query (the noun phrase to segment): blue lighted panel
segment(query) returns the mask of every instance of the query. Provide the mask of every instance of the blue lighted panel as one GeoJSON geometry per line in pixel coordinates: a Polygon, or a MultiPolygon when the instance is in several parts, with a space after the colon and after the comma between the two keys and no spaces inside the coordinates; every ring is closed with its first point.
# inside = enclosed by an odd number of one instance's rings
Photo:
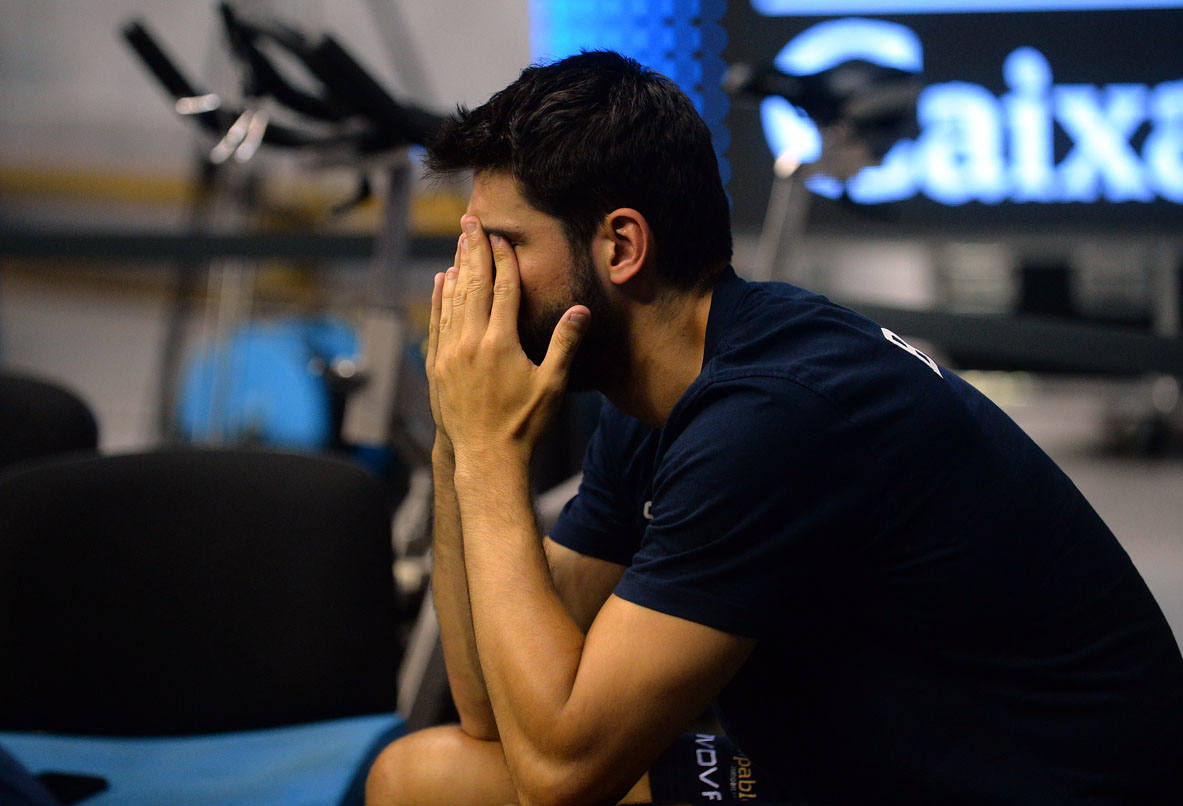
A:
{"type": "Polygon", "coordinates": [[[719,86],[726,68],[721,56],[727,38],[719,22],[725,10],[725,0],[530,0],[532,59],[547,62],[586,50],[605,49],[618,51],[673,79],[690,97],[710,128],[724,181],[728,179],[730,170],[724,155],[729,143],[728,132],[724,125],[730,102],[719,86]]]}

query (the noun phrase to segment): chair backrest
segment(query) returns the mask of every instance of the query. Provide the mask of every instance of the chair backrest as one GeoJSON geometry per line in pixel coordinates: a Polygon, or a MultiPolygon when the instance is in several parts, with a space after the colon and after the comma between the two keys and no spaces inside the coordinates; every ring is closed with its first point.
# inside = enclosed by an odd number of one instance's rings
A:
{"type": "Polygon", "coordinates": [[[258,728],[393,710],[399,657],[390,536],[390,508],[380,483],[354,464],[322,456],[257,451],[176,449],[143,454],[62,459],[27,466],[0,477],[0,729],[112,735],[186,734],[258,728]]]}
{"type": "Polygon", "coordinates": [[[30,459],[77,451],[95,451],[98,441],[97,423],[88,405],[76,395],[58,384],[24,375],[3,371],[0,375],[0,469],[30,459]]]}

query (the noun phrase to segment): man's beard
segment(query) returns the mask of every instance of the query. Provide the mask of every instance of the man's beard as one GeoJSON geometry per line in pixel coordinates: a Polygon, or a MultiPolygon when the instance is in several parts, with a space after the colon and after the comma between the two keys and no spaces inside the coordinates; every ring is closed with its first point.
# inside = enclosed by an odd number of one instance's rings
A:
{"type": "Polygon", "coordinates": [[[583,262],[577,262],[568,278],[568,296],[566,300],[550,303],[537,313],[529,313],[524,299],[519,314],[519,337],[524,351],[534,364],[541,364],[547,352],[554,329],[572,305],[581,304],[587,307],[591,314],[568,375],[568,390],[581,391],[601,387],[624,367],[627,338],[627,323],[601,285],[590,255],[583,251],[583,262]]]}

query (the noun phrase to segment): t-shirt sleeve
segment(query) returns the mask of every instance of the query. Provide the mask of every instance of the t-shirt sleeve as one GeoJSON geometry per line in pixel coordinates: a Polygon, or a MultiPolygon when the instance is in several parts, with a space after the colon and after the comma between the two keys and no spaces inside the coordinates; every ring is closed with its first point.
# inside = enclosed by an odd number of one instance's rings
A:
{"type": "Polygon", "coordinates": [[[563,508],[549,535],[557,543],[582,554],[627,566],[639,546],[642,530],[639,522],[640,506],[637,502],[637,488],[644,473],[642,449],[651,429],[646,429],[606,403],[585,454],[581,481],[576,495],[563,508]]]}
{"type": "Polygon", "coordinates": [[[651,518],[632,562],[615,591],[617,595],[638,604],[739,635],[759,637],[784,628],[785,619],[801,618],[801,610],[820,606],[817,582],[841,543],[859,531],[858,514],[866,511],[858,497],[869,494],[861,448],[843,435],[851,432],[824,398],[787,380],[769,384],[748,378],[740,383],[718,384],[697,399],[691,412],[682,412],[683,431],[666,435],[668,446],[659,460],[652,488],[651,518]]]}

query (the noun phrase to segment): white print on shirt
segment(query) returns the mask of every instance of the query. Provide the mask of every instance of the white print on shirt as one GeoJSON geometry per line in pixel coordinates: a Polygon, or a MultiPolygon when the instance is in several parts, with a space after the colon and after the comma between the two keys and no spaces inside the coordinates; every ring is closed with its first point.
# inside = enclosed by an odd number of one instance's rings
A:
{"type": "Polygon", "coordinates": [[[696,747],[696,762],[702,770],[698,776],[699,780],[704,784],[712,788],[701,792],[701,796],[707,800],[718,801],[724,800],[718,783],[710,777],[717,774],[717,753],[714,747],[715,736],[708,734],[696,734],[695,741],[696,747]]]}
{"type": "Polygon", "coordinates": [[[899,336],[885,327],[881,329],[884,337],[889,341],[922,361],[940,377],[944,378],[936,362],[926,354],[912,346],[899,336]]]}
{"type": "Polygon", "coordinates": [[[653,520],[653,515],[651,511],[652,501],[653,500],[649,500],[644,503],[643,508],[642,514],[645,520],[653,520]]]}

